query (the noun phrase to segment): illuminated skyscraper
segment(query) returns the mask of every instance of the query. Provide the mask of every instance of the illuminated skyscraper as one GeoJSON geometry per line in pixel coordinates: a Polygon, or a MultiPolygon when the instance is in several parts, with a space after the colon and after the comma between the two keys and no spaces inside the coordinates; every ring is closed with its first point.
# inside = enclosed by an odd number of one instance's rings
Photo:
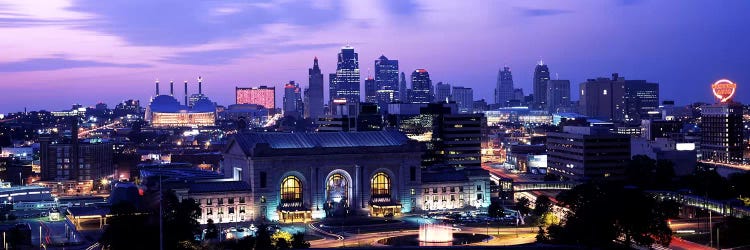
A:
{"type": "Polygon", "coordinates": [[[290,83],[285,84],[284,90],[283,105],[283,113],[285,117],[288,116],[299,117],[303,112],[304,107],[303,107],[301,91],[300,87],[293,81],[288,82],[290,83]]]}
{"type": "Polygon", "coordinates": [[[495,92],[495,103],[500,105],[505,106],[508,101],[514,99],[514,90],[512,74],[509,67],[506,66],[499,70],[495,92]]]}
{"type": "Polygon", "coordinates": [[[323,115],[324,107],[324,84],[323,75],[319,67],[317,57],[315,57],[313,67],[309,69],[309,84],[306,93],[305,114],[305,118],[313,118],[314,120],[323,115]]]}
{"type": "Polygon", "coordinates": [[[533,81],[533,104],[531,107],[532,109],[541,110],[546,109],[547,95],[547,83],[550,79],[550,75],[549,71],[548,66],[543,63],[543,61],[539,61],[538,65],[535,68],[533,81]]]}
{"type": "Polygon", "coordinates": [[[375,62],[375,77],[378,106],[380,110],[387,110],[388,103],[392,103],[401,100],[401,89],[399,83],[399,69],[398,60],[390,60],[382,54],[375,62]]]}
{"type": "Polygon", "coordinates": [[[275,87],[260,86],[260,87],[245,88],[241,87],[236,87],[236,104],[255,104],[263,106],[267,109],[271,110],[275,108],[275,87]]]}
{"type": "Polygon", "coordinates": [[[338,55],[338,60],[336,73],[330,75],[329,97],[332,104],[334,99],[345,99],[348,104],[356,104],[360,102],[360,73],[358,61],[358,54],[355,52],[353,47],[347,45],[341,49],[341,51],[338,55]]]}
{"type": "Polygon", "coordinates": [[[378,89],[376,82],[376,80],[370,76],[368,76],[365,80],[365,102],[370,103],[377,103],[378,99],[377,93],[378,89]]]}
{"type": "Polygon", "coordinates": [[[424,69],[416,69],[412,74],[412,85],[410,101],[412,103],[431,103],[434,97],[433,92],[433,85],[428,72],[424,69]]]}

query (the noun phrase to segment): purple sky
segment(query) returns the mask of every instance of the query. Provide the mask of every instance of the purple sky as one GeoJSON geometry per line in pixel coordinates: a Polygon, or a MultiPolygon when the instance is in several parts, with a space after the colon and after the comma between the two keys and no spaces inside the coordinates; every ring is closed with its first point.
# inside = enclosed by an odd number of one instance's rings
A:
{"type": "Polygon", "coordinates": [[[573,99],[577,99],[578,84],[586,79],[618,72],[627,79],[644,79],[661,83],[661,100],[669,99],[685,104],[694,101],[711,101],[710,83],[721,78],[731,79],[739,84],[736,100],[750,103],[750,17],[746,12],[750,7],[749,1],[711,1],[622,0],[558,1],[541,0],[503,1],[320,1],[306,2],[284,1],[195,1],[188,5],[183,1],[154,1],[47,0],[43,1],[0,1],[0,71],[1,81],[0,113],[31,109],[63,110],[75,102],[90,106],[102,100],[112,106],[125,99],[138,98],[145,104],[153,94],[153,81],[160,79],[164,94],[168,91],[168,81],[191,81],[191,92],[197,92],[196,77],[204,77],[204,93],[222,105],[234,103],[234,86],[274,85],[280,88],[291,79],[307,86],[307,69],[317,55],[325,75],[335,70],[336,53],[345,44],[351,44],[359,54],[362,77],[372,70],[374,60],[382,54],[400,61],[401,70],[408,73],[418,68],[427,69],[435,83],[439,81],[475,89],[475,99],[485,98],[491,103],[498,69],[508,64],[513,72],[516,86],[530,94],[534,64],[542,57],[554,76],[572,81],[573,99]]]}

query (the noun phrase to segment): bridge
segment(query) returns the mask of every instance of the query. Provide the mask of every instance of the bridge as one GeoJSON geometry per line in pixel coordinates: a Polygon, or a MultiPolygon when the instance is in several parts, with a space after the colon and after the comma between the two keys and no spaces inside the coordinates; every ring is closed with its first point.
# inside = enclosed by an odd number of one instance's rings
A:
{"type": "Polygon", "coordinates": [[[576,182],[557,181],[553,182],[513,182],[512,186],[512,190],[515,192],[542,191],[554,191],[569,190],[579,184],[576,182]]]}
{"type": "Polygon", "coordinates": [[[498,185],[500,192],[520,192],[543,191],[556,191],[569,190],[581,183],[569,181],[525,181],[517,182],[510,178],[506,178],[490,173],[491,179],[494,183],[498,185]]]}
{"type": "MultiPolygon", "coordinates": [[[[703,197],[695,195],[683,194],[677,192],[667,191],[646,191],[659,200],[673,200],[684,206],[688,206],[706,209],[718,214],[726,216],[743,217],[750,217],[750,208],[739,205],[734,205],[726,201],[713,200],[703,197]]],[[[571,189],[581,183],[561,181],[547,182],[515,182],[509,178],[504,178],[491,174],[491,180],[498,184],[498,189],[501,199],[514,199],[514,193],[519,192],[546,191],[562,191],[571,189]]]]}
{"type": "Polygon", "coordinates": [[[725,216],[742,217],[750,217],[750,208],[741,206],[733,206],[730,202],[709,199],[708,198],[695,195],[681,194],[676,192],[666,191],[649,191],[648,193],[652,194],[656,198],[660,200],[673,200],[683,205],[706,209],[725,216]]]}

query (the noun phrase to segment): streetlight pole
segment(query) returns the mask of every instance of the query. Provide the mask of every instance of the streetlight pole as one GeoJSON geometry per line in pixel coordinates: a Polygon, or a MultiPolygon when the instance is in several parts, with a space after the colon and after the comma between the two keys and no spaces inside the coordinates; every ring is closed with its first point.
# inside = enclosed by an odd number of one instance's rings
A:
{"type": "Polygon", "coordinates": [[[160,245],[158,249],[163,250],[163,210],[162,206],[163,194],[162,189],[163,191],[162,182],[162,176],[160,173],[159,178],[159,230],[160,228],[159,233],[160,245]]]}
{"type": "Polygon", "coordinates": [[[40,231],[39,232],[40,248],[42,247],[42,241],[43,243],[42,238],[42,227],[40,224],[39,229],[40,231]]]}
{"type": "MultiPolygon", "coordinates": [[[[714,245],[714,228],[711,222],[711,209],[709,209],[708,212],[708,233],[709,237],[708,246],[711,247],[714,245]]],[[[708,205],[707,203],[706,205],[708,205]]]]}

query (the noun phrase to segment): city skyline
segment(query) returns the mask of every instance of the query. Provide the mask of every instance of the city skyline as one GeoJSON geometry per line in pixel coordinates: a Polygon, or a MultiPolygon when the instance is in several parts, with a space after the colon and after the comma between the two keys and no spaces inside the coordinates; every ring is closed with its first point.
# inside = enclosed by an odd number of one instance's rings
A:
{"type": "MultiPolygon", "coordinates": [[[[749,79],[741,55],[748,54],[748,48],[734,45],[750,41],[750,35],[740,31],[748,18],[740,12],[749,4],[739,1],[726,2],[721,5],[706,5],[701,2],[681,3],[677,9],[669,2],[646,1],[546,2],[485,2],[456,6],[450,3],[413,1],[305,3],[301,4],[275,3],[210,2],[201,5],[172,8],[169,3],[101,6],[96,3],[53,1],[42,4],[17,2],[0,4],[0,29],[5,37],[0,45],[13,51],[0,60],[4,90],[15,94],[0,100],[0,113],[28,110],[62,110],[77,102],[88,106],[100,101],[113,105],[132,98],[147,102],[152,95],[153,82],[158,79],[164,82],[190,80],[190,93],[197,93],[196,76],[204,76],[204,95],[223,105],[233,104],[233,87],[282,86],[291,79],[305,88],[310,59],[318,56],[323,75],[335,72],[336,54],[346,43],[352,45],[360,55],[360,70],[373,72],[373,61],[383,54],[400,61],[399,70],[406,73],[422,68],[430,71],[432,80],[476,89],[475,98],[492,102],[498,69],[508,64],[513,72],[515,86],[531,94],[534,64],[542,58],[550,68],[551,79],[571,80],[573,90],[587,79],[608,76],[615,72],[630,79],[641,79],[661,84],[662,100],[674,100],[681,105],[697,101],[712,102],[712,96],[705,85],[726,77],[741,85],[749,79]],[[262,18],[261,10],[269,10],[279,15],[262,18]],[[158,15],[160,24],[150,23],[158,15]],[[540,32],[550,37],[539,40],[540,32]],[[461,12],[474,12],[478,14],[466,16],[461,12]],[[295,18],[279,18],[285,13],[295,18]],[[660,15],[668,10],[671,16],[660,15]]],[[[740,85],[735,99],[741,102],[750,98],[740,85]]],[[[579,100],[575,90],[570,99],[579,100]]],[[[360,74],[361,83],[366,75],[360,74]]]]}

